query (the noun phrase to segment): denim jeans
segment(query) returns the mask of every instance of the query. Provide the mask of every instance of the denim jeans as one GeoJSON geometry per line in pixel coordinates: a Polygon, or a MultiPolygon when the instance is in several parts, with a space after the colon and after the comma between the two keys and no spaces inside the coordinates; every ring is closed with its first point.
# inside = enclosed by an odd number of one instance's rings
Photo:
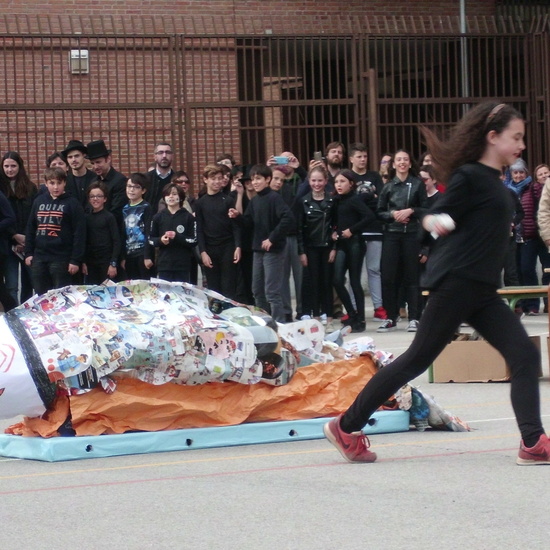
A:
{"type": "Polygon", "coordinates": [[[264,252],[254,251],[253,266],[253,278],[252,287],[256,306],[270,313],[274,320],[283,323],[285,322],[285,315],[282,294],[284,259],[286,252],[286,246],[279,252],[264,252]]]}
{"type": "Polygon", "coordinates": [[[366,249],[365,262],[367,273],[367,277],[369,289],[374,308],[383,307],[381,272],[382,241],[370,240],[372,241],[366,241],[366,249]]]}
{"type": "Polygon", "coordinates": [[[72,284],[72,278],[68,270],[68,261],[55,261],[55,262],[33,259],[31,269],[31,277],[36,294],[43,294],[49,290],[66,286],[72,284]]]}
{"type": "Polygon", "coordinates": [[[8,291],[17,304],[22,303],[33,295],[33,288],[30,269],[11,250],[6,257],[4,280],[5,278],[5,285],[8,291]],[[19,289],[19,272],[21,275],[21,286],[19,289]]]}

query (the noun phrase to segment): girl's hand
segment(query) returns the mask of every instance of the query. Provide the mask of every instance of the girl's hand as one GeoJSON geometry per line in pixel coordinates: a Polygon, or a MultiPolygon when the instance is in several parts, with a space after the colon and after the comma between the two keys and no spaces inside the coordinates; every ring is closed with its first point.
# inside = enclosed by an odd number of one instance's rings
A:
{"type": "Polygon", "coordinates": [[[352,232],[348,229],[346,229],[341,232],[341,236],[344,238],[348,239],[352,237],[353,236],[352,232]]]}
{"type": "Polygon", "coordinates": [[[394,211],[393,214],[394,219],[398,222],[406,224],[410,221],[410,216],[412,215],[413,211],[412,209],[408,208],[409,209],[398,210],[394,211]]]}

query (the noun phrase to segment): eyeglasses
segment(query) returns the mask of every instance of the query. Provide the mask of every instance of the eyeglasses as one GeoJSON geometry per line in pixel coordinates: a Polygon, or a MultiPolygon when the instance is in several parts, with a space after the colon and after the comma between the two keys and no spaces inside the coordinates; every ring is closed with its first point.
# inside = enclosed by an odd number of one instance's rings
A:
{"type": "Polygon", "coordinates": [[[156,152],[155,151],[155,155],[164,155],[162,154],[170,155],[174,153],[170,150],[161,150],[156,152]]]}
{"type": "Polygon", "coordinates": [[[141,189],[141,186],[139,185],[128,184],[126,187],[128,189],[141,189]]]}
{"type": "Polygon", "coordinates": [[[101,194],[103,195],[89,195],[89,200],[95,200],[105,198],[105,195],[101,194]]]}
{"type": "Polygon", "coordinates": [[[173,181],[175,182],[173,183],[188,184],[189,184],[189,180],[187,179],[178,179],[173,181]]]}
{"type": "Polygon", "coordinates": [[[431,180],[433,178],[427,177],[421,177],[421,180],[424,182],[431,180]]]}

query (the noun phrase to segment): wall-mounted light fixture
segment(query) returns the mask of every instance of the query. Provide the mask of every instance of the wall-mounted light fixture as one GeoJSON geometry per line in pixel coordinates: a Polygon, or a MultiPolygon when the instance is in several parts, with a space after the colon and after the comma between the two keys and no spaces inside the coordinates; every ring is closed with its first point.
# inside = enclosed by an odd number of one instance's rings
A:
{"type": "Polygon", "coordinates": [[[89,50],[77,49],[75,50],[70,50],[69,55],[69,69],[72,74],[89,74],[89,50]]]}

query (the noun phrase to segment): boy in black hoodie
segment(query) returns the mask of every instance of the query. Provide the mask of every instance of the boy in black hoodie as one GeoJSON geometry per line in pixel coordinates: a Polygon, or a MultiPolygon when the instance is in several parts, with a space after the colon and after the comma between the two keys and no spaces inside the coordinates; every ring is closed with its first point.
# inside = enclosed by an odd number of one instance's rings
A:
{"type": "Polygon", "coordinates": [[[33,204],[26,230],[25,251],[25,264],[31,268],[31,277],[36,294],[42,294],[53,288],[58,288],[72,284],[72,276],[79,272],[85,251],[86,235],[85,213],[77,199],[65,193],[66,180],[67,176],[65,171],[59,168],[48,168],[43,175],[47,192],[39,194],[33,204]]]}

